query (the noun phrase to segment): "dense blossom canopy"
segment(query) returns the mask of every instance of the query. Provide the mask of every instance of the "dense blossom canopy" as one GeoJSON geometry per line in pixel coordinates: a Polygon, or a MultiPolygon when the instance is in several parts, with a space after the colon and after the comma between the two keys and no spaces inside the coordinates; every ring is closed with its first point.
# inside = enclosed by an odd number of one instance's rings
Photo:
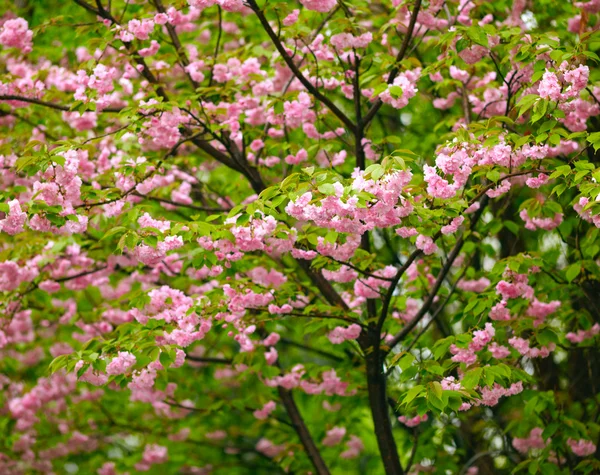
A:
{"type": "Polygon", "coordinates": [[[419,474],[600,473],[600,400],[600,72],[600,1],[485,0],[0,0],[0,473],[163,474],[354,473],[419,474]]]}

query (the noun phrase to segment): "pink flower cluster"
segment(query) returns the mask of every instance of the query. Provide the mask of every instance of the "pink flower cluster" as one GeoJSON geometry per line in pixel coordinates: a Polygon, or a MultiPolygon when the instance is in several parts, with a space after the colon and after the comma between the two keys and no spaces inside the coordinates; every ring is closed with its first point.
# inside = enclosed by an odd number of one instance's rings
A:
{"type": "Polygon", "coordinates": [[[402,423],[408,427],[415,427],[428,420],[428,416],[429,415],[425,414],[421,416],[417,415],[411,418],[404,416],[400,416],[398,417],[398,421],[402,423]]]}
{"type": "Polygon", "coordinates": [[[29,282],[39,275],[39,271],[37,267],[31,263],[22,267],[12,261],[0,262],[0,291],[11,291],[15,290],[24,282],[29,282]]]}
{"type": "Polygon", "coordinates": [[[142,311],[135,309],[130,310],[130,314],[141,324],[145,324],[151,319],[163,320],[168,323],[176,323],[176,328],[169,333],[165,332],[163,339],[163,343],[173,344],[185,347],[196,341],[202,339],[211,328],[211,324],[209,320],[200,319],[196,313],[188,311],[194,306],[194,301],[179,290],[173,289],[167,286],[163,286],[149,292],[150,301],[142,311]]]}
{"type": "Polygon", "coordinates": [[[513,282],[509,282],[505,280],[501,280],[496,286],[496,290],[501,296],[503,300],[514,299],[521,297],[527,299],[533,299],[534,289],[528,284],[528,276],[524,274],[518,274],[513,272],[509,272],[506,274],[513,282]]]}
{"type": "Polygon", "coordinates": [[[353,324],[348,327],[344,327],[338,326],[327,335],[332,344],[340,344],[347,340],[356,340],[359,336],[361,332],[361,327],[357,324],[353,324]]]}
{"type": "Polygon", "coordinates": [[[262,408],[253,412],[254,417],[257,419],[262,420],[267,419],[272,412],[276,409],[276,404],[274,401],[270,401],[266,403],[265,403],[262,408]]]}
{"type": "Polygon", "coordinates": [[[124,352],[119,352],[117,357],[112,360],[106,367],[106,373],[110,375],[116,375],[125,374],[136,362],[136,357],[129,352],[123,351],[124,352]]]}
{"type": "Polygon", "coordinates": [[[273,347],[272,347],[266,352],[265,353],[265,359],[268,365],[272,365],[276,362],[278,358],[278,354],[277,350],[273,347]]]}
{"type": "Polygon", "coordinates": [[[379,95],[381,101],[397,109],[401,109],[407,106],[410,99],[414,97],[418,91],[416,84],[422,71],[418,68],[411,71],[411,70],[400,73],[389,87],[379,95]],[[401,94],[392,94],[398,86],[401,90],[401,94]]]}
{"type": "Polygon", "coordinates": [[[166,447],[155,444],[146,445],[142,456],[142,460],[135,465],[135,469],[139,471],[148,471],[153,465],[165,463],[168,459],[168,455],[166,447]]]}
{"type": "Polygon", "coordinates": [[[531,358],[539,358],[537,357],[545,358],[549,356],[551,352],[555,350],[556,346],[554,343],[550,343],[546,346],[543,346],[539,348],[530,348],[530,341],[519,337],[511,337],[508,341],[511,346],[515,349],[523,356],[531,358]]]}
{"type": "Polygon", "coordinates": [[[351,34],[347,33],[342,33],[331,36],[330,42],[333,46],[340,50],[352,48],[355,49],[362,48],[366,48],[374,38],[371,32],[365,33],[359,36],[355,36],[351,34]]]}
{"type": "Polygon", "coordinates": [[[490,284],[490,280],[485,277],[482,277],[476,280],[460,280],[457,285],[458,288],[464,291],[479,293],[483,292],[490,284]]]}
{"type": "Polygon", "coordinates": [[[531,218],[527,209],[523,209],[519,214],[521,218],[525,223],[525,228],[533,231],[539,229],[547,231],[551,231],[557,227],[562,223],[563,219],[563,213],[555,213],[554,217],[551,218],[547,217],[535,217],[531,218]]]}
{"type": "Polygon", "coordinates": [[[326,13],[333,9],[337,4],[336,0],[300,0],[300,3],[305,6],[308,10],[312,10],[323,13],[326,13]]]}
{"type": "Polygon", "coordinates": [[[142,264],[152,267],[159,265],[166,257],[168,252],[174,250],[181,248],[184,244],[182,238],[179,236],[166,236],[163,240],[159,241],[155,248],[149,245],[143,244],[138,245],[131,250],[131,254],[142,264]]]}
{"type": "Polygon", "coordinates": [[[354,285],[354,291],[356,296],[366,299],[370,298],[375,299],[379,297],[381,290],[389,288],[390,284],[389,280],[396,275],[397,269],[392,266],[387,266],[383,269],[373,272],[374,275],[388,279],[388,280],[383,280],[376,277],[369,277],[365,279],[357,279],[354,285]]]}
{"type": "Polygon", "coordinates": [[[546,71],[543,76],[538,87],[538,92],[540,97],[556,101],[563,101],[577,97],[582,90],[586,88],[589,76],[589,70],[588,66],[581,65],[573,69],[569,69],[568,63],[563,62],[558,71],[558,75],[553,72],[546,71]]]}
{"type": "Polygon", "coordinates": [[[594,454],[596,451],[596,445],[592,441],[584,439],[574,440],[576,439],[568,438],[567,442],[573,453],[581,457],[585,457],[594,454]]]}
{"type": "Polygon", "coordinates": [[[9,211],[3,219],[0,219],[0,232],[5,232],[10,235],[18,234],[24,231],[23,227],[27,218],[27,214],[22,211],[18,200],[12,200],[8,202],[9,211]]]}
{"type": "Polygon", "coordinates": [[[436,252],[438,248],[434,241],[431,237],[419,234],[416,240],[415,244],[416,248],[422,251],[426,255],[430,255],[436,252]]]}
{"type": "Polygon", "coordinates": [[[401,197],[402,192],[413,176],[408,172],[396,172],[386,175],[379,180],[365,179],[365,171],[355,170],[352,176],[353,180],[350,191],[339,181],[331,185],[335,193],[318,200],[318,204],[313,204],[313,193],[308,191],[286,205],[286,213],[300,221],[313,221],[317,226],[335,230],[343,233],[362,234],[377,227],[388,227],[399,224],[401,220],[412,212],[412,205],[401,197]],[[364,191],[375,196],[368,207],[360,207],[357,194],[364,191]]]}
{"type": "Polygon", "coordinates": [[[302,377],[305,373],[304,366],[300,364],[293,367],[290,373],[275,377],[265,381],[266,385],[272,387],[281,386],[288,390],[299,387],[307,393],[312,395],[323,394],[330,396],[334,395],[343,396],[351,396],[356,391],[348,391],[348,383],[343,382],[337,375],[335,369],[328,370],[322,373],[322,382],[318,383],[302,380],[302,377]]]}
{"type": "Polygon", "coordinates": [[[364,445],[360,438],[354,435],[350,435],[350,440],[346,442],[347,450],[346,450],[340,454],[340,457],[346,459],[350,459],[358,457],[364,449],[364,445]]]}
{"type": "Polygon", "coordinates": [[[477,360],[477,356],[475,353],[484,349],[492,340],[495,334],[495,329],[491,323],[486,323],[484,329],[473,332],[473,338],[468,347],[466,348],[460,348],[453,344],[450,347],[450,352],[453,354],[452,361],[465,363],[467,365],[473,365],[477,360]]]}
{"type": "Polygon", "coordinates": [[[460,382],[455,380],[457,379],[453,376],[449,376],[442,379],[440,383],[443,390],[447,390],[458,391],[462,389],[462,386],[460,382]]]}
{"type": "Polygon", "coordinates": [[[286,26],[290,26],[296,23],[299,17],[300,10],[299,9],[295,9],[288,15],[282,20],[283,25],[286,26]]]}
{"type": "Polygon", "coordinates": [[[140,20],[136,19],[128,21],[127,29],[133,36],[139,40],[145,40],[149,39],[149,34],[154,30],[155,24],[153,20],[147,19],[140,20]]]}
{"type": "Polygon", "coordinates": [[[509,388],[505,388],[496,383],[495,382],[493,388],[485,387],[481,388],[480,392],[481,394],[481,399],[478,403],[489,407],[497,405],[501,397],[506,396],[506,397],[518,394],[523,391],[523,385],[521,381],[512,384],[509,388]]]}
{"type": "Polygon", "coordinates": [[[119,71],[114,67],[108,67],[103,64],[98,64],[90,75],[84,70],[77,71],[77,87],[74,96],[75,100],[86,102],[95,102],[97,111],[101,111],[112,103],[114,99],[109,95],[114,89],[114,81],[119,77],[119,71]],[[98,98],[94,99],[90,99],[87,94],[88,89],[97,92],[98,98]]]}
{"type": "Polygon", "coordinates": [[[531,303],[527,311],[528,316],[534,317],[533,325],[536,327],[543,323],[547,316],[553,313],[561,306],[561,302],[556,300],[547,303],[541,302],[536,298],[534,298],[531,303]]]}
{"type": "Polygon", "coordinates": [[[7,19],[0,28],[0,45],[7,47],[19,49],[22,53],[26,54],[32,51],[32,44],[33,32],[28,27],[28,22],[22,18],[7,19]]]}
{"type": "Polygon", "coordinates": [[[600,333],[600,323],[595,323],[590,329],[586,330],[578,330],[576,333],[572,332],[567,332],[566,337],[572,344],[581,343],[585,340],[593,338],[600,333]]]}
{"type": "Polygon", "coordinates": [[[268,457],[272,458],[277,456],[286,449],[284,444],[279,445],[275,445],[272,441],[263,437],[257,443],[255,447],[257,451],[263,454],[268,457]]]}
{"type": "Polygon", "coordinates": [[[526,438],[513,438],[512,444],[515,449],[521,453],[526,454],[529,450],[534,449],[540,450],[545,448],[551,441],[551,439],[544,440],[542,436],[543,429],[538,427],[531,430],[529,434],[526,438]]]}
{"type": "Polygon", "coordinates": [[[510,350],[506,347],[502,345],[497,344],[496,342],[492,342],[488,347],[488,351],[491,353],[494,358],[498,359],[502,359],[508,357],[510,354],[510,350]]]}
{"type": "Polygon", "coordinates": [[[573,205],[574,210],[576,211],[583,220],[593,223],[596,227],[600,228],[600,215],[592,215],[591,209],[585,210],[583,209],[589,204],[589,199],[585,197],[581,197],[575,205],[573,205]]]}
{"type": "Polygon", "coordinates": [[[323,439],[322,444],[329,447],[337,445],[341,442],[344,437],[346,433],[346,427],[334,427],[326,432],[326,437],[323,439]]]}
{"type": "Polygon", "coordinates": [[[143,138],[142,143],[152,150],[169,149],[173,147],[181,138],[180,126],[189,122],[189,117],[182,114],[179,109],[175,108],[171,111],[165,111],[158,115],[152,116],[149,120],[144,123],[145,128],[145,134],[150,140],[143,138]]]}

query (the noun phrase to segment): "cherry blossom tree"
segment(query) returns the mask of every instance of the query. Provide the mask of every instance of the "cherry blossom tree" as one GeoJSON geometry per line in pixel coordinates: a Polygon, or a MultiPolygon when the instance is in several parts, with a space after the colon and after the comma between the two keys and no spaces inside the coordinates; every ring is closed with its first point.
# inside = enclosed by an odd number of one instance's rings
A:
{"type": "Polygon", "coordinates": [[[285,473],[445,474],[600,473],[600,266],[600,144],[599,1],[510,0],[186,0],[1,0],[0,23],[0,401],[0,474],[69,473],[108,475],[142,473],[232,474],[285,473]]]}

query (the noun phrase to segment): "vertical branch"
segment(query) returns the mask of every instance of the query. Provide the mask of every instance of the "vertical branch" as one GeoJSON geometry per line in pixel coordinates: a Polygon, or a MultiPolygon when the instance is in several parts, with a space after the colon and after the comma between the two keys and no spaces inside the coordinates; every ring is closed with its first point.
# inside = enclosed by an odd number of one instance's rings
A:
{"type": "Polygon", "coordinates": [[[339,294],[333,287],[330,282],[326,279],[320,271],[311,269],[308,261],[302,259],[298,259],[297,262],[309,277],[325,298],[331,305],[338,306],[345,310],[349,310],[349,308],[339,294]]]}
{"type": "Polygon", "coordinates": [[[360,89],[360,60],[353,48],[353,56],[355,67],[353,82],[353,93],[356,121],[355,145],[356,165],[360,170],[365,170],[365,155],[362,143],[364,136],[364,127],[362,117],[360,89]]]}
{"type": "Polygon", "coordinates": [[[296,431],[305,450],[315,469],[317,474],[322,475],[329,475],[329,471],[310,433],[307,428],[296,404],[291,391],[279,386],[279,395],[293,426],[296,431]]]}
{"type": "Polygon", "coordinates": [[[258,6],[255,0],[248,0],[248,5],[254,12],[258,18],[261,24],[279,53],[294,75],[311,94],[319,101],[332,111],[333,114],[337,116],[352,133],[356,133],[356,126],[333,102],[319,91],[318,87],[314,86],[303,74],[298,68],[291,57],[290,57],[280,39],[272,28],[263,12],[258,6]]]}
{"type": "MultiPolygon", "coordinates": [[[[426,300],[415,317],[402,328],[393,338],[389,343],[389,348],[386,352],[386,354],[397,344],[405,338],[415,327],[421,320],[429,310],[433,304],[436,296],[440,289],[443,282],[450,270],[452,265],[458,256],[465,242],[464,233],[456,242],[444,265],[440,271],[436,280],[426,300]]],[[[470,224],[471,231],[482,215],[488,200],[487,194],[480,202],[480,207],[471,219],[470,224]]]]}
{"type": "Polygon", "coordinates": [[[383,370],[383,360],[385,356],[382,352],[379,345],[380,335],[376,326],[371,326],[366,337],[359,341],[366,354],[367,383],[369,403],[377,442],[386,475],[404,475],[392,430],[387,398],[386,385],[386,380],[383,370]]]}
{"type": "MultiPolygon", "coordinates": [[[[174,27],[171,23],[167,22],[165,26],[170,37],[177,54],[181,68],[185,70],[185,69],[190,63],[188,58],[182,46],[181,42],[177,33],[174,27]]],[[[161,0],[152,0],[157,9],[161,13],[167,13],[163,5],[161,0]]],[[[199,87],[199,84],[192,78],[190,74],[186,72],[187,77],[195,90],[199,87]]]]}
{"type": "MultiPolygon", "coordinates": [[[[388,76],[388,84],[392,84],[400,71],[400,67],[399,63],[403,60],[413,35],[415,24],[421,5],[421,0],[416,0],[410,20],[407,31],[400,49],[396,58],[396,64],[388,76]]],[[[383,103],[379,97],[366,114],[364,120],[364,126],[368,125],[375,116],[381,107],[383,103]]]]}
{"type": "Polygon", "coordinates": [[[220,5],[217,5],[218,11],[218,34],[212,63],[213,67],[211,68],[208,86],[211,87],[213,82],[214,76],[214,67],[216,64],[219,51],[222,34],[222,10],[220,5]]]}

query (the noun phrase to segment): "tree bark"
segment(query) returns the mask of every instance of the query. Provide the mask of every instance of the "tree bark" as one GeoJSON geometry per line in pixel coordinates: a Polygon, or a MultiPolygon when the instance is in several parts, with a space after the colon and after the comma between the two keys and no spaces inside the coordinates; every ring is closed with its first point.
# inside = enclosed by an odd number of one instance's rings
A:
{"type": "Polygon", "coordinates": [[[290,391],[282,387],[279,387],[279,394],[285,408],[306,452],[314,467],[318,475],[329,475],[330,473],[318,449],[315,444],[313,439],[307,428],[290,391]]]}
{"type": "Polygon", "coordinates": [[[393,435],[387,400],[386,385],[386,380],[383,372],[382,355],[379,345],[379,335],[377,329],[373,327],[369,329],[368,341],[371,344],[362,348],[367,351],[366,358],[367,380],[369,401],[376,438],[382,461],[387,475],[403,475],[404,473],[400,462],[396,444],[393,435]]]}

